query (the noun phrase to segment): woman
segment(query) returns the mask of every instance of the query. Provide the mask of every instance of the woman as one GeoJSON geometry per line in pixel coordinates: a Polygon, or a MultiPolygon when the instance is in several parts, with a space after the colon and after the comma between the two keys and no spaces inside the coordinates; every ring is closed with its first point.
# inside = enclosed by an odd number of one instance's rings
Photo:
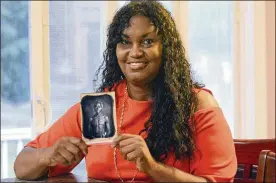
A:
{"type": "Polygon", "coordinates": [[[160,3],[152,1],[133,2],[133,1],[121,8],[116,14],[108,29],[107,47],[104,53],[104,61],[97,74],[102,73],[102,83],[98,91],[116,91],[116,111],[119,135],[111,144],[100,144],[87,147],[81,138],[80,104],[75,104],[56,122],[45,132],[29,143],[26,146],[18,156],[14,165],[16,176],[21,179],[33,180],[44,175],[55,176],[71,171],[81,160],[85,156],[88,176],[99,180],[116,181],[151,181],[174,182],[226,182],[233,181],[237,165],[233,141],[229,128],[220,108],[209,90],[203,88],[192,80],[189,63],[185,57],[185,52],[174,22],[170,14],[160,3]]]}

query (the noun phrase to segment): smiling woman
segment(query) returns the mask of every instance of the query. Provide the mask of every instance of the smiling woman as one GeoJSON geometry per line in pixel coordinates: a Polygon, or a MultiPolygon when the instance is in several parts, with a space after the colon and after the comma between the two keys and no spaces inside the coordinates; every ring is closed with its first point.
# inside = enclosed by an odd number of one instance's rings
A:
{"type": "Polygon", "coordinates": [[[156,1],[131,1],[117,11],[108,28],[107,35],[107,41],[102,64],[97,73],[102,79],[97,91],[102,92],[115,91],[117,128],[120,135],[113,140],[112,144],[95,144],[87,146],[82,139],[82,134],[79,103],[74,105],[46,131],[27,144],[23,151],[19,154],[14,166],[17,178],[33,180],[44,175],[55,176],[69,172],[85,157],[88,176],[99,180],[114,181],[132,181],[189,182],[231,182],[236,172],[237,165],[233,141],[229,127],[219,106],[209,90],[204,88],[192,78],[190,65],[186,57],[180,36],[170,12],[166,10],[162,4],[156,1]]]}

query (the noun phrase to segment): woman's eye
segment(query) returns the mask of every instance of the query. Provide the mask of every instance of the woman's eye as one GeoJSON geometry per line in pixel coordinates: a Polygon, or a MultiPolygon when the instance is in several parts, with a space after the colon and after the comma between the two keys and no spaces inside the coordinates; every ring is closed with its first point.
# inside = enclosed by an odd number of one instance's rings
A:
{"type": "Polygon", "coordinates": [[[151,39],[147,39],[143,41],[143,44],[147,45],[151,45],[153,42],[153,40],[151,39]]]}

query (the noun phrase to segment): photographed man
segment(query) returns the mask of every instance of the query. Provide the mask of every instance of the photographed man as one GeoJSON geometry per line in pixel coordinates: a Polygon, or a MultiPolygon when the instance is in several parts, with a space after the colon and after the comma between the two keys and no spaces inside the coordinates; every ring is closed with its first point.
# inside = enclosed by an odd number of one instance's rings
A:
{"type": "Polygon", "coordinates": [[[111,131],[110,122],[108,116],[104,115],[102,112],[103,106],[103,102],[97,100],[94,106],[94,112],[93,116],[89,118],[89,132],[93,133],[92,137],[93,136],[95,138],[100,138],[109,137],[110,133],[111,135],[111,131]]]}

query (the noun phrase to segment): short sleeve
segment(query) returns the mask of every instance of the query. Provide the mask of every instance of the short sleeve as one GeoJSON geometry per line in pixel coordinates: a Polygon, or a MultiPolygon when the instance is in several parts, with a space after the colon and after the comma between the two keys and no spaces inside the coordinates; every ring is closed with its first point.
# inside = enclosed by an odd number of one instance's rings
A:
{"type": "Polygon", "coordinates": [[[234,177],[236,173],[237,167],[237,163],[234,144],[230,129],[225,119],[221,109],[218,107],[214,107],[210,109],[203,109],[195,113],[195,141],[197,150],[196,151],[192,161],[191,162],[191,173],[195,175],[203,177],[207,179],[212,182],[233,182],[234,177]]]}
{"type": "MultiPolygon", "coordinates": [[[[51,146],[60,138],[64,136],[68,136],[73,137],[80,138],[82,137],[81,128],[80,108],[80,104],[78,103],[74,105],[59,119],[47,130],[39,135],[34,140],[29,142],[25,147],[42,148],[50,147],[51,146]]],[[[51,177],[59,175],[66,173],[68,173],[78,164],[74,164],[70,166],[64,166],[60,164],[57,165],[53,167],[50,167],[48,175],[51,177]]]]}

